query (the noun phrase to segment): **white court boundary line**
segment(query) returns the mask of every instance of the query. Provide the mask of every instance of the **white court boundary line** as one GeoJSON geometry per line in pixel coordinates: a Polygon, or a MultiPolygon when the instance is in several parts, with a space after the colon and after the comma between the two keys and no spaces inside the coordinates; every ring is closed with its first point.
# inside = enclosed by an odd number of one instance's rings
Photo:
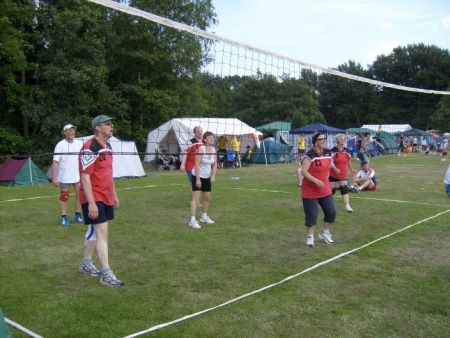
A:
{"type": "Polygon", "coordinates": [[[428,221],[450,212],[450,208],[449,210],[444,211],[395,231],[361,246],[342,253],[329,259],[316,264],[300,272],[285,278],[279,281],[256,290],[245,294],[210,308],[188,315],[179,318],[175,320],[154,326],[142,331],[134,333],[123,338],[127,338],[136,337],[147,333],[152,332],[177,323],[199,316],[206,313],[233,303],[279,285],[304,274],[346,256],[363,249],[374,244],[420,224],[428,221]]]}
{"type": "MultiPolygon", "coordinates": [[[[184,186],[184,184],[168,184],[166,185],[155,185],[137,186],[133,187],[117,188],[116,191],[129,190],[139,189],[156,188],[161,187],[180,186],[184,186]]],[[[15,202],[31,200],[49,198],[54,198],[60,196],[58,195],[45,195],[47,196],[27,197],[28,198],[14,199],[4,200],[0,201],[0,203],[11,202],[15,202]]]]}
{"type": "MultiPolygon", "coordinates": [[[[366,197],[352,196],[352,199],[374,200],[378,201],[389,202],[391,202],[409,204],[425,205],[434,206],[438,206],[449,207],[449,205],[447,204],[439,204],[424,202],[405,201],[401,200],[388,199],[376,198],[366,197]]],[[[250,188],[229,188],[227,187],[223,189],[239,190],[246,191],[267,192],[275,193],[292,194],[297,194],[298,192],[281,191],[275,190],[269,190],[250,188]]],[[[340,196],[334,196],[334,198],[338,198],[340,196]]]]}
{"type": "Polygon", "coordinates": [[[26,328],[19,324],[5,317],[4,318],[6,323],[25,333],[34,338],[43,338],[43,337],[26,328]]]}

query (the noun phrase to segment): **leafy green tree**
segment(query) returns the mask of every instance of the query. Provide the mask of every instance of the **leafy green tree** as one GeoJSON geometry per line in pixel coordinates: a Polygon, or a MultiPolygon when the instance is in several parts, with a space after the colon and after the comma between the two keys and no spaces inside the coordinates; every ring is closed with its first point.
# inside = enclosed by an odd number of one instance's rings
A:
{"type": "MultiPolygon", "coordinates": [[[[393,83],[401,85],[426,89],[443,90],[449,89],[450,81],[450,55],[449,51],[432,45],[428,46],[422,43],[395,48],[392,53],[386,56],[379,56],[370,68],[373,78],[381,81],[393,83]]],[[[438,103],[441,98],[439,95],[420,94],[388,89],[381,89],[383,95],[379,96],[380,104],[388,117],[393,121],[398,122],[407,122],[418,128],[428,128],[432,117],[436,111],[438,103]]]]}
{"type": "MultiPolygon", "coordinates": [[[[379,118],[379,112],[375,111],[372,103],[375,88],[365,83],[347,79],[329,74],[321,74],[318,79],[318,94],[321,112],[323,113],[328,124],[342,128],[347,128],[361,125],[366,121],[377,121],[379,118]]],[[[337,70],[347,73],[364,77],[369,77],[370,73],[359,64],[352,61],[339,66],[337,70]]]]}
{"type": "Polygon", "coordinates": [[[28,135],[28,120],[24,111],[29,99],[29,93],[27,85],[32,76],[34,67],[33,60],[34,47],[32,42],[36,40],[34,17],[35,13],[35,7],[32,1],[23,1],[19,2],[11,0],[2,0],[0,3],[0,83],[2,84],[0,88],[0,116],[3,126],[9,126],[20,131],[26,138],[28,135]]]}

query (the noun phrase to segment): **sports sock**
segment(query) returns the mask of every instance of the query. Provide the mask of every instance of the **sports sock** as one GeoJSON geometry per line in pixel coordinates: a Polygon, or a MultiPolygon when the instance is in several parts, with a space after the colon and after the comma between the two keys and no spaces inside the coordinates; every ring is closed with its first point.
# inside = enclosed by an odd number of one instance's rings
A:
{"type": "Polygon", "coordinates": [[[92,263],[92,260],[90,259],[84,259],[83,257],[81,264],[84,265],[88,265],[92,263]]]}

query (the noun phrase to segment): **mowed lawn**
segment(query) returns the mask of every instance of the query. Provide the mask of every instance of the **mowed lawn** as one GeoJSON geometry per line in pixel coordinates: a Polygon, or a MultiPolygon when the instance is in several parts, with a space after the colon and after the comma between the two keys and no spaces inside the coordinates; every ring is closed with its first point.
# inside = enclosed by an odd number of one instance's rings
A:
{"type": "MultiPolygon", "coordinates": [[[[0,306],[5,316],[44,337],[121,337],[207,309],[284,279],[317,264],[408,226],[415,225],[408,229],[267,290],[225,306],[145,335],[149,337],[446,337],[450,331],[450,200],[443,191],[443,176],[449,162],[442,163],[437,156],[412,155],[407,157],[387,156],[372,159],[377,174],[378,192],[351,194],[352,215],[345,213],[340,195],[334,199],[339,214],[332,230],[336,244],[326,245],[318,241],[314,249],[305,247],[304,217],[295,174],[297,164],[253,165],[245,168],[219,170],[209,214],[217,223],[195,230],[189,228],[189,186],[184,173],[164,171],[144,178],[115,181],[122,206],[116,212],[116,219],[110,223],[110,262],[114,271],[126,284],[120,288],[110,288],[100,285],[96,279],[79,275],[78,266],[82,254],[85,226],[76,224],[64,229],[59,224],[58,190],[50,185],[39,187],[0,187],[0,306]]],[[[26,337],[24,333],[9,327],[15,337],[26,337]]],[[[74,198],[69,200],[72,215],[74,198]]]]}

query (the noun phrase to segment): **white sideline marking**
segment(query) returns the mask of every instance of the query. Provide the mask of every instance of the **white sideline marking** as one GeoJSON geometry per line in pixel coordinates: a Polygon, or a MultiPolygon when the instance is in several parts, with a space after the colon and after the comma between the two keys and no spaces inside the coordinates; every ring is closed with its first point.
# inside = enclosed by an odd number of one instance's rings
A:
{"type": "Polygon", "coordinates": [[[404,201],[400,200],[384,199],[377,198],[363,197],[352,196],[352,199],[359,199],[372,200],[383,201],[400,203],[411,204],[427,205],[436,206],[441,206],[448,207],[448,205],[444,204],[436,204],[424,202],[420,202],[404,201]]]}
{"type": "Polygon", "coordinates": [[[245,294],[210,308],[188,315],[184,316],[172,321],[157,325],[145,330],[129,335],[123,338],[136,337],[183,321],[193,318],[235,302],[274,287],[320,267],[348,255],[367,247],[375,243],[395,235],[417,225],[425,222],[450,212],[450,209],[439,213],[398,230],[370,242],[361,246],[345,252],[326,260],[316,264],[300,272],[285,278],[275,283],[266,286],[259,289],[245,294]]]}
{"type": "Polygon", "coordinates": [[[4,316],[5,322],[23,332],[27,334],[32,337],[37,338],[44,338],[19,324],[5,317],[4,316]]]}
{"type": "MultiPolygon", "coordinates": [[[[167,185],[153,185],[139,186],[122,188],[115,189],[118,191],[125,190],[142,189],[159,187],[176,186],[185,186],[182,184],[169,184],[167,185]]],[[[0,201],[0,203],[11,202],[16,202],[30,200],[39,199],[50,198],[54,198],[60,196],[58,195],[47,195],[49,196],[44,196],[32,197],[17,199],[12,199],[0,201]]]]}
{"type": "MultiPolygon", "coordinates": [[[[386,202],[392,202],[408,204],[428,205],[433,206],[442,206],[447,207],[450,205],[446,204],[438,204],[423,202],[406,201],[389,199],[374,198],[368,197],[360,197],[352,195],[351,199],[361,199],[374,200],[386,202]]],[[[279,193],[288,194],[297,194],[298,192],[279,191],[275,190],[253,189],[255,188],[230,188],[226,187],[223,189],[239,190],[246,191],[267,192],[279,193]]],[[[341,196],[333,196],[337,198],[341,196]]]]}
{"type": "Polygon", "coordinates": [[[280,193],[287,194],[291,194],[296,192],[281,191],[275,190],[254,189],[256,188],[229,188],[225,187],[225,189],[236,190],[249,191],[266,192],[280,193]]]}

